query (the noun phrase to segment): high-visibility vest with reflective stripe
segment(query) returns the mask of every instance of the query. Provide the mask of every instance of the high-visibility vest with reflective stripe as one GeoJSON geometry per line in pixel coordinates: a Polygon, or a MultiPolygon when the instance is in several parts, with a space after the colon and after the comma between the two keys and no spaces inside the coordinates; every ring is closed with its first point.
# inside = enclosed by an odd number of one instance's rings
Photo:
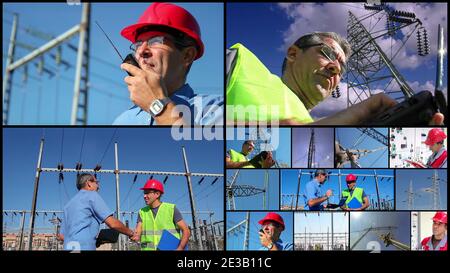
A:
{"type": "Polygon", "coordinates": [[[447,249],[447,237],[446,237],[443,239],[441,241],[438,246],[435,247],[439,249],[434,249],[433,247],[432,240],[432,236],[431,236],[423,239],[421,243],[422,247],[422,249],[428,251],[433,250],[446,251],[447,249]]]}
{"type": "Polygon", "coordinates": [[[174,211],[175,205],[170,203],[162,202],[157,212],[156,217],[154,217],[150,207],[147,206],[139,210],[139,214],[142,220],[141,246],[141,250],[156,250],[160,240],[163,230],[166,230],[179,239],[181,238],[180,234],[176,228],[175,224],[173,222],[174,211]]]}
{"type": "Polygon", "coordinates": [[[232,106],[241,106],[246,107],[255,105],[257,110],[256,119],[246,112],[244,120],[240,116],[238,111],[227,111],[227,120],[239,121],[263,121],[293,119],[302,123],[309,123],[313,121],[308,111],[302,102],[282,81],[279,77],[271,73],[255,55],[241,44],[237,43],[230,48],[237,49],[236,59],[229,78],[226,89],[226,97],[227,107],[232,106]],[[278,113],[273,107],[278,107],[278,113]]]}
{"type": "MultiPolygon", "coordinates": [[[[243,154],[232,149],[230,149],[230,160],[233,162],[247,162],[248,160],[243,154]]],[[[252,165],[247,165],[242,168],[254,168],[254,166],[252,165]]]]}
{"type": "Polygon", "coordinates": [[[363,193],[363,189],[361,188],[355,187],[351,196],[350,194],[350,190],[348,189],[343,190],[342,194],[342,198],[347,198],[345,204],[348,205],[353,199],[357,199],[362,205],[363,203],[363,197],[362,199],[363,193]]]}

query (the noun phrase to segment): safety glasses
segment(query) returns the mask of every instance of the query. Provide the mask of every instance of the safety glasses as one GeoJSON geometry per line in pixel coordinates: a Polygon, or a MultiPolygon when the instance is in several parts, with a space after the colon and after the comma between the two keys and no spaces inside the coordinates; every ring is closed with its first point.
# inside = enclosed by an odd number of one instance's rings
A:
{"type": "Polygon", "coordinates": [[[130,49],[134,52],[144,43],[144,41],[147,42],[147,46],[151,47],[151,46],[167,44],[167,40],[172,40],[167,37],[163,36],[155,36],[143,41],[142,40],[139,40],[134,43],[130,45],[130,49]]]}
{"type": "Polygon", "coordinates": [[[331,62],[335,62],[337,59],[341,67],[339,75],[341,76],[346,73],[347,67],[346,63],[343,63],[338,60],[338,56],[337,54],[331,47],[324,43],[316,43],[318,44],[305,45],[301,46],[297,44],[296,45],[300,48],[304,49],[310,47],[321,46],[320,53],[320,54],[331,62]]]}

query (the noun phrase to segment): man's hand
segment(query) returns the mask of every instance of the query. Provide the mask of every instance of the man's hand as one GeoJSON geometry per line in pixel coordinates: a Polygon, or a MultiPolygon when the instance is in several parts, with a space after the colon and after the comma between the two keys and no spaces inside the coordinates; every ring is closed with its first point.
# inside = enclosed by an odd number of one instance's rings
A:
{"type": "Polygon", "coordinates": [[[333,194],[331,189],[329,189],[328,191],[327,189],[326,196],[329,197],[333,194]]]}
{"type": "Polygon", "coordinates": [[[275,161],[273,159],[273,155],[271,151],[267,151],[267,154],[265,159],[263,159],[262,164],[262,168],[271,168],[275,163],[275,161]]]}
{"type": "MultiPolygon", "coordinates": [[[[120,65],[122,69],[130,73],[133,76],[128,76],[124,78],[125,83],[128,85],[128,89],[130,93],[130,98],[132,102],[139,106],[139,107],[147,112],[151,104],[155,99],[162,99],[168,97],[168,94],[161,72],[152,69],[144,70],[130,64],[124,63],[120,65]]],[[[156,67],[161,67],[161,65],[157,65],[156,67]]]]}
{"type": "Polygon", "coordinates": [[[259,233],[261,245],[265,247],[269,247],[267,246],[272,243],[273,245],[272,236],[272,235],[268,233],[262,232],[260,231],[259,233]]]}
{"type": "Polygon", "coordinates": [[[140,240],[140,235],[135,229],[133,236],[130,237],[131,240],[135,242],[139,242],[140,240]]]}

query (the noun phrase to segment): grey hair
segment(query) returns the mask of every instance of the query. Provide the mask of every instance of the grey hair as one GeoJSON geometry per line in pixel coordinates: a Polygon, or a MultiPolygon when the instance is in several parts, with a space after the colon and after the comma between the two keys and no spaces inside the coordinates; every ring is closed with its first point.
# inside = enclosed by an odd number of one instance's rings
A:
{"type": "MultiPolygon", "coordinates": [[[[330,38],[334,40],[342,48],[347,59],[349,58],[352,53],[351,47],[348,41],[344,38],[338,34],[334,32],[314,32],[302,36],[298,39],[295,41],[294,45],[296,45],[300,47],[317,43],[324,43],[324,39],[326,38],[330,38]]],[[[284,73],[286,66],[287,59],[285,57],[283,62],[282,69],[282,74],[284,73]]]]}
{"type": "Polygon", "coordinates": [[[86,185],[86,182],[90,180],[94,177],[92,174],[88,173],[82,173],[77,177],[76,186],[78,190],[79,190],[83,189],[86,185]]]}

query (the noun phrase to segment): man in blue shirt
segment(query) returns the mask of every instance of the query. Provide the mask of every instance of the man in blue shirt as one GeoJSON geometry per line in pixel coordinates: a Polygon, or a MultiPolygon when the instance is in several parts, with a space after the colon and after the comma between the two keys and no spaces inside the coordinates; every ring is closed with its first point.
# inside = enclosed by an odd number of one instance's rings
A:
{"type": "Polygon", "coordinates": [[[282,217],[278,214],[273,212],[269,212],[265,217],[257,222],[262,226],[259,233],[260,240],[262,247],[258,250],[278,251],[289,250],[293,250],[293,243],[287,243],[283,242],[280,238],[282,231],[284,231],[285,227],[284,221],[282,217]]]}
{"type": "Polygon", "coordinates": [[[77,181],[77,187],[79,191],[64,207],[64,218],[62,222],[61,233],[57,238],[64,241],[64,250],[96,250],[96,238],[99,231],[100,224],[104,222],[111,228],[130,237],[134,236],[134,232],[112,216],[113,212],[108,207],[97,191],[99,190],[99,181],[92,175],[88,173],[83,173],[78,176],[77,181]]]}
{"type": "Polygon", "coordinates": [[[322,190],[322,186],[327,179],[328,174],[325,169],[317,169],[315,172],[315,178],[306,184],[305,189],[304,198],[305,196],[305,210],[313,210],[315,211],[324,209],[327,206],[321,204],[327,201],[332,194],[332,190],[329,188],[323,196],[322,190]]]}
{"type": "Polygon", "coordinates": [[[152,3],[144,12],[137,23],[123,29],[121,35],[132,43],[131,49],[134,53],[135,64],[123,63],[120,67],[129,74],[124,80],[128,87],[130,95],[130,100],[134,103],[133,107],[123,113],[114,121],[114,125],[223,125],[223,96],[197,95],[185,81],[193,62],[201,57],[204,51],[204,45],[201,38],[200,28],[195,18],[186,10],[176,5],[168,3],[152,3]]]}

